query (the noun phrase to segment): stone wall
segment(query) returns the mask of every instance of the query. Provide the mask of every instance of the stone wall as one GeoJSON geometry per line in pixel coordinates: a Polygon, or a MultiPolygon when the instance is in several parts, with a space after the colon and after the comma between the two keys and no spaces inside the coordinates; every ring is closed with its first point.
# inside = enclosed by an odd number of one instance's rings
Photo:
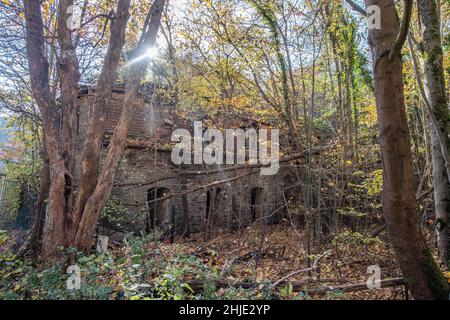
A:
{"type": "MultiPolygon", "coordinates": [[[[164,190],[165,195],[174,195],[165,201],[163,206],[159,200],[158,211],[164,211],[163,216],[169,215],[169,223],[173,209],[175,213],[173,224],[178,234],[183,231],[182,181],[186,181],[185,190],[190,190],[242,174],[244,171],[231,171],[205,175],[179,175],[180,170],[197,171],[213,170],[218,168],[200,166],[176,167],[171,163],[170,150],[162,148],[157,142],[160,136],[156,137],[164,126],[167,110],[161,111],[162,105],[142,95],[134,115],[129,137],[130,141],[136,139],[145,142],[138,146],[131,143],[124,154],[115,181],[112,196],[120,201],[129,213],[126,218],[128,230],[143,234],[150,229],[150,209],[154,204],[148,200],[152,190],[164,190]]],[[[208,206],[213,227],[232,229],[242,228],[251,224],[255,221],[264,221],[263,216],[269,216],[270,222],[278,222],[285,212],[280,208],[283,203],[283,187],[282,174],[264,177],[257,173],[233,182],[229,182],[210,188],[201,189],[187,194],[190,232],[201,232],[205,231],[208,206]]],[[[81,156],[94,96],[92,92],[87,91],[79,97],[76,147],[77,151],[75,175],[75,185],[78,185],[81,156]]],[[[113,95],[112,106],[108,110],[113,110],[114,115],[108,114],[107,135],[114,127],[113,119],[118,119],[117,110],[123,98],[123,93],[115,91],[113,95]]],[[[103,153],[105,154],[108,140],[106,138],[103,153]]],[[[162,222],[167,218],[159,217],[162,222]]],[[[156,212],[158,216],[162,212],[156,212]]]]}

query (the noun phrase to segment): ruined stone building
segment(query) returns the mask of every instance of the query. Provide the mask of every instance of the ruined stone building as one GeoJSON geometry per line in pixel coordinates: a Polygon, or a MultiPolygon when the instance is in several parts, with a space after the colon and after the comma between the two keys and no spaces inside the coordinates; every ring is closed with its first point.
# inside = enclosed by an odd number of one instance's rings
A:
{"type": "MultiPolygon", "coordinates": [[[[139,100],[134,109],[128,140],[128,146],[123,156],[115,181],[111,197],[127,210],[121,211],[120,226],[112,224],[106,227],[113,230],[122,228],[139,233],[147,233],[156,230],[173,230],[180,234],[189,229],[190,232],[203,232],[208,229],[218,228],[235,229],[249,225],[256,221],[264,220],[265,215],[272,221],[279,220],[283,213],[283,187],[282,174],[271,176],[263,176],[258,173],[250,174],[250,169],[226,171],[227,166],[219,167],[208,167],[204,165],[191,165],[175,166],[171,160],[171,132],[181,126],[192,131],[192,125],[185,121],[181,124],[170,104],[164,102],[164,98],[149,84],[141,89],[139,100]],[[218,181],[225,181],[232,180],[210,187],[206,186],[218,181]],[[232,179],[240,175],[245,177],[238,179],[232,179]],[[204,174],[205,170],[212,173],[204,174]]],[[[80,164],[85,136],[88,126],[94,95],[93,89],[84,88],[80,90],[77,116],[76,137],[75,185],[79,183],[80,164]]],[[[116,86],[113,91],[112,100],[107,110],[106,129],[103,147],[105,153],[110,138],[121,113],[124,88],[116,86]]]]}

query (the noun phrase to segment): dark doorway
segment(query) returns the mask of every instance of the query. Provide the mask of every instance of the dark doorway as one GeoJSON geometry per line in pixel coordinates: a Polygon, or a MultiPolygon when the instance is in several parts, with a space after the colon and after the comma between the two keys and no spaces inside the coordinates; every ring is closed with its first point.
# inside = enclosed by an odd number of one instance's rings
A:
{"type": "Polygon", "coordinates": [[[222,188],[217,188],[212,190],[208,190],[206,196],[206,204],[205,227],[205,238],[208,239],[212,230],[215,220],[217,216],[217,213],[220,208],[221,203],[224,195],[222,188]]]}
{"type": "Polygon", "coordinates": [[[163,228],[163,229],[171,223],[170,206],[170,199],[161,200],[157,200],[167,196],[170,192],[170,190],[166,188],[153,188],[148,190],[147,195],[147,199],[148,211],[146,229],[147,233],[149,233],[157,228],[163,228]]]}
{"type": "Polygon", "coordinates": [[[206,204],[206,220],[207,222],[210,217],[211,214],[211,218],[214,218],[215,213],[219,208],[222,200],[223,194],[222,195],[223,191],[221,188],[216,188],[215,190],[211,190],[207,191],[206,204]]]}
{"type": "Polygon", "coordinates": [[[263,190],[264,189],[256,187],[258,188],[253,188],[251,191],[251,214],[252,222],[254,222],[258,219],[261,219],[263,216],[263,190]]]}

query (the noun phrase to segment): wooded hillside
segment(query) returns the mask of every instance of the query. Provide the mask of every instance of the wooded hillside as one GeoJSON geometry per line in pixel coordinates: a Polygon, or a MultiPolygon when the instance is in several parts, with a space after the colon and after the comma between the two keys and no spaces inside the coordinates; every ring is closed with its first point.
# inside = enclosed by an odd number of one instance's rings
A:
{"type": "Polygon", "coordinates": [[[446,0],[269,0],[135,0],[0,0],[0,115],[1,124],[0,143],[0,253],[0,299],[386,299],[449,300],[450,267],[450,2],[446,0]]]}

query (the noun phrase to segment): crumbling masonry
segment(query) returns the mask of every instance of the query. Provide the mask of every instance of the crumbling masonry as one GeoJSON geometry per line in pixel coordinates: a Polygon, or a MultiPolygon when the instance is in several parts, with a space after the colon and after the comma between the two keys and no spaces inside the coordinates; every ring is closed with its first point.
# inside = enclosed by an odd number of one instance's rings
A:
{"type": "MultiPolygon", "coordinates": [[[[153,86],[147,85],[141,89],[139,99],[134,109],[128,139],[128,147],[124,154],[115,180],[112,196],[125,210],[120,211],[122,216],[112,223],[103,223],[103,232],[121,234],[131,230],[137,233],[146,233],[157,230],[165,232],[172,230],[179,234],[186,232],[203,232],[217,228],[235,229],[247,226],[255,222],[267,220],[271,222],[279,221],[283,214],[283,181],[281,172],[274,176],[261,176],[258,172],[252,175],[250,169],[240,170],[228,170],[226,165],[220,168],[203,165],[191,165],[175,166],[171,160],[171,134],[174,129],[181,127],[192,130],[192,124],[186,123],[182,124],[169,103],[165,103],[163,98],[153,86]],[[220,184],[214,182],[231,180],[220,184]],[[236,176],[244,177],[232,180],[236,176]],[[206,170],[213,172],[205,174],[206,170]]],[[[81,157],[95,93],[92,89],[84,88],[80,90],[76,131],[76,145],[75,184],[79,184],[79,178],[81,157]]],[[[110,138],[120,116],[124,92],[124,87],[116,86],[113,91],[112,100],[108,107],[103,148],[105,153],[110,138]]],[[[228,121],[228,128],[239,127],[244,128],[249,125],[249,121],[228,121]]]]}

